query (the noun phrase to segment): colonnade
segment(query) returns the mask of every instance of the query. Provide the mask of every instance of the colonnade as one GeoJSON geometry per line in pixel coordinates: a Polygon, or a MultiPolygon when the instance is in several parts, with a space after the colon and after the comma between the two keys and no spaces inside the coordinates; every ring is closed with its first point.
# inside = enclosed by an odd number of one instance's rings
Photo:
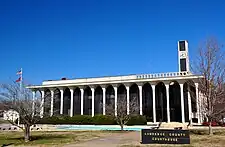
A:
{"type": "Polygon", "coordinates": [[[174,121],[178,121],[183,123],[191,121],[195,118],[199,124],[201,120],[199,110],[198,87],[198,83],[189,84],[189,82],[181,82],[174,81],[170,82],[146,83],[126,83],[103,85],[98,85],[66,87],[45,88],[39,89],[34,89],[33,94],[35,96],[36,91],[40,90],[42,98],[42,106],[41,115],[43,117],[45,110],[45,104],[49,98],[50,102],[50,110],[45,111],[50,111],[50,116],[61,114],[67,114],[71,116],[78,115],[91,115],[100,114],[106,115],[106,105],[110,99],[114,101],[115,116],[117,113],[117,106],[118,100],[122,97],[126,97],[127,107],[127,114],[131,114],[130,113],[129,103],[132,98],[136,99],[139,106],[139,114],[149,116],[150,120],[155,123],[160,121],[169,122],[174,121]],[[56,114],[55,112],[58,107],[59,110],[56,114]],[[45,96],[48,92],[49,96],[45,96]],[[56,100],[58,97],[58,101],[56,100]]]}

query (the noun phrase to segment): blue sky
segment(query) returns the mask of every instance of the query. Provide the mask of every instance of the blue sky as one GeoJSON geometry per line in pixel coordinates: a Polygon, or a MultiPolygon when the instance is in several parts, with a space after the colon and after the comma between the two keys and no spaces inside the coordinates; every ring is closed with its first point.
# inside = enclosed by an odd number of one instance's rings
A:
{"type": "Polygon", "coordinates": [[[177,52],[177,40],[188,40],[189,44],[190,58],[194,59],[199,42],[210,36],[216,36],[221,42],[225,42],[225,1],[190,0],[186,1],[174,0],[162,0],[158,1],[142,0],[80,0],[63,1],[53,0],[52,1],[44,0],[33,1],[1,0],[0,6],[0,82],[6,82],[17,79],[16,72],[22,67],[24,71],[24,79],[26,84],[41,84],[42,80],[59,79],[63,77],[74,78],[132,74],[178,71],[177,52]]]}

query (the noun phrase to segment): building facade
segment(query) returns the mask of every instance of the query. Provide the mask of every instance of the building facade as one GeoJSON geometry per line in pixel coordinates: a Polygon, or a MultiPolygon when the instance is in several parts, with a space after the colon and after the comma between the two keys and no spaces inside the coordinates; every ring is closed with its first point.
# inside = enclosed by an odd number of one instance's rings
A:
{"type": "Polygon", "coordinates": [[[188,47],[187,41],[179,41],[178,46],[179,72],[162,73],[119,76],[101,77],[77,79],[65,79],[50,81],[45,81],[39,86],[33,86],[27,87],[33,90],[33,96],[35,97],[37,91],[40,91],[42,98],[43,107],[41,112],[41,116],[46,114],[52,116],[62,114],[71,116],[78,115],[91,115],[93,116],[99,114],[107,115],[107,105],[110,104],[114,105],[114,112],[117,116],[117,108],[118,104],[122,99],[126,101],[126,106],[127,114],[130,114],[130,102],[136,101],[138,108],[138,113],[147,117],[148,121],[155,123],[160,121],[167,122],[180,122],[184,123],[187,122],[202,123],[202,117],[200,112],[201,108],[198,89],[198,81],[202,76],[192,74],[189,70],[188,47]]]}

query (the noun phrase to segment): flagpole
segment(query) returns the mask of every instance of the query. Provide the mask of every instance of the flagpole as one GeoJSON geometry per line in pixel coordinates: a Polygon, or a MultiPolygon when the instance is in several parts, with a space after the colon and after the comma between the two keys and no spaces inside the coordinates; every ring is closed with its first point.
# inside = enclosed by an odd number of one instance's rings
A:
{"type": "Polygon", "coordinates": [[[23,76],[22,77],[23,74],[22,67],[20,71],[21,72],[20,79],[20,90],[22,93],[22,88],[23,76]]]}

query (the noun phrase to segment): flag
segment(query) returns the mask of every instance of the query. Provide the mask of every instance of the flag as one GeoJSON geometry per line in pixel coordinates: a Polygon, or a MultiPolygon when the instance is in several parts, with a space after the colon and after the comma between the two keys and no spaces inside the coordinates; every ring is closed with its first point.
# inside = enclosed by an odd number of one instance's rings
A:
{"type": "Polygon", "coordinates": [[[21,81],[21,77],[19,77],[16,81],[16,82],[20,82],[21,81]]]}
{"type": "Polygon", "coordinates": [[[21,75],[22,73],[22,71],[20,69],[17,73],[17,75],[21,75]]]}

